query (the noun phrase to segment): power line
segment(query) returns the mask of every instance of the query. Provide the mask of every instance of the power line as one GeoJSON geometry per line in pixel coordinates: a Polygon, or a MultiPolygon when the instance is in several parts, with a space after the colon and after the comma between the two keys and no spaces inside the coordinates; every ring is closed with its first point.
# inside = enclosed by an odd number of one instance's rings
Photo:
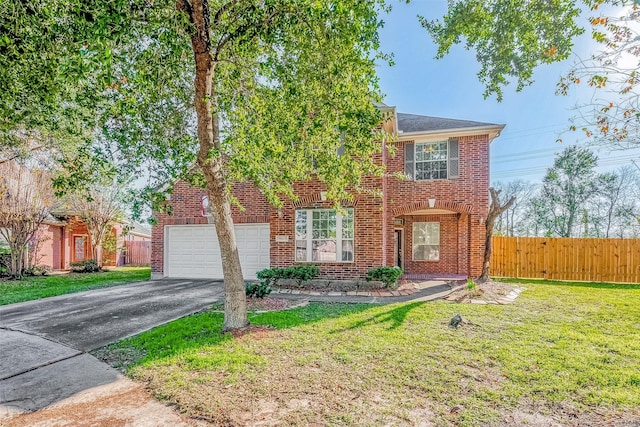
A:
{"type": "MultiPolygon", "coordinates": [[[[492,177],[497,178],[502,177],[519,176],[544,174],[550,168],[545,166],[539,166],[537,167],[523,168],[499,171],[490,173],[492,177]]],[[[624,158],[619,158],[607,160],[604,160],[597,165],[596,168],[597,169],[610,166],[615,166],[627,164],[634,161],[626,157],[624,158]]]]}
{"type": "Polygon", "coordinates": [[[523,155],[527,155],[531,154],[549,152],[557,151],[560,149],[556,147],[550,147],[548,148],[543,148],[541,149],[524,151],[516,153],[503,154],[491,155],[492,159],[497,159],[504,158],[515,157],[523,155]]]}
{"type": "MultiPolygon", "coordinates": [[[[508,163],[518,160],[516,161],[525,160],[530,160],[538,158],[547,157],[543,155],[542,156],[538,155],[539,156],[532,155],[534,156],[523,157],[519,158],[515,158],[511,160],[507,159],[503,160],[493,161],[490,163],[495,164],[504,163],[508,163]]],[[[628,159],[631,157],[627,155],[624,156],[616,156],[604,158],[603,160],[599,160],[598,164],[600,165],[603,161],[604,162],[615,160],[619,160],[628,159]]]]}

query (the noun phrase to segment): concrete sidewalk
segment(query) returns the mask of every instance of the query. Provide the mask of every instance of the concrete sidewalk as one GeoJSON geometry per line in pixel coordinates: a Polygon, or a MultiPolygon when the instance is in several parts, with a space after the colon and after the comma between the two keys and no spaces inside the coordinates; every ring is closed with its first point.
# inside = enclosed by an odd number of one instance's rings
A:
{"type": "Polygon", "coordinates": [[[7,418],[20,413],[36,411],[84,391],[90,390],[123,380],[122,375],[86,352],[207,308],[223,297],[222,281],[190,280],[173,280],[151,281],[88,291],[0,307],[0,425],[8,425],[7,418]]]}
{"type": "Polygon", "coordinates": [[[118,372],[90,355],[47,339],[23,332],[0,328],[0,421],[3,415],[34,411],[88,389],[116,381],[120,376],[118,372]]]}

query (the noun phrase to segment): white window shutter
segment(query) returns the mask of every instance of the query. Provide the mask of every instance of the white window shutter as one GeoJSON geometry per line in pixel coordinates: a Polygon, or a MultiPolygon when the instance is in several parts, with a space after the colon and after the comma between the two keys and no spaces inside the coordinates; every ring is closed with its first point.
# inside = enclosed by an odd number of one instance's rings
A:
{"type": "Polygon", "coordinates": [[[409,180],[415,180],[414,173],[414,159],[415,155],[414,150],[414,143],[405,143],[404,149],[405,153],[405,174],[409,180]]]}
{"type": "Polygon", "coordinates": [[[459,178],[459,142],[458,138],[450,138],[448,142],[448,178],[459,178]]]}

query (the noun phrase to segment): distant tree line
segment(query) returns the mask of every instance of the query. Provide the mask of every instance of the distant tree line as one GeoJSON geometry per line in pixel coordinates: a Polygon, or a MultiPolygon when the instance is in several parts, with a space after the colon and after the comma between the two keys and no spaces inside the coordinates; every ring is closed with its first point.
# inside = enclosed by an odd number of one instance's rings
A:
{"type": "Polygon", "coordinates": [[[495,183],[494,188],[501,191],[501,199],[507,200],[515,196],[515,202],[496,219],[494,227],[494,235],[511,236],[627,238],[640,238],[640,172],[635,166],[626,166],[612,172],[597,173],[598,158],[591,150],[571,145],[555,157],[554,164],[547,171],[542,182],[538,184],[522,180],[495,183]]]}

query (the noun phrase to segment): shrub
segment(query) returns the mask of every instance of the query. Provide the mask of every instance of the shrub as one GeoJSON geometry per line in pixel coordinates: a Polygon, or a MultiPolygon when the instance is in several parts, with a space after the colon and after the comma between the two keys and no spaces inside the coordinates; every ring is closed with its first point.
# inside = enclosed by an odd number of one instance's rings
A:
{"type": "Polygon", "coordinates": [[[294,266],[283,268],[273,268],[261,270],[257,274],[258,279],[265,281],[270,284],[275,284],[280,279],[291,279],[296,280],[299,286],[304,281],[310,280],[318,276],[320,272],[319,267],[315,265],[302,265],[298,266],[294,266]]]}
{"type": "Polygon", "coordinates": [[[260,298],[260,299],[264,298],[270,294],[272,290],[268,282],[269,281],[264,280],[259,283],[246,283],[245,288],[246,296],[250,298],[260,298]]]}
{"type": "Polygon", "coordinates": [[[477,285],[476,284],[471,278],[468,278],[467,281],[467,288],[468,290],[472,290],[476,288],[477,285]]]}
{"type": "Polygon", "coordinates": [[[367,272],[366,281],[377,280],[381,281],[389,288],[393,288],[397,287],[397,281],[399,277],[403,274],[403,270],[398,267],[376,267],[371,269],[367,272]]]}
{"type": "Polygon", "coordinates": [[[28,276],[39,276],[37,275],[45,276],[51,273],[53,270],[50,266],[46,265],[37,265],[39,266],[35,266],[24,269],[23,274],[23,275],[28,276]]]}
{"type": "Polygon", "coordinates": [[[74,272],[97,272],[101,270],[101,269],[96,260],[92,259],[86,259],[88,260],[79,261],[70,263],[70,270],[74,272]]]}

